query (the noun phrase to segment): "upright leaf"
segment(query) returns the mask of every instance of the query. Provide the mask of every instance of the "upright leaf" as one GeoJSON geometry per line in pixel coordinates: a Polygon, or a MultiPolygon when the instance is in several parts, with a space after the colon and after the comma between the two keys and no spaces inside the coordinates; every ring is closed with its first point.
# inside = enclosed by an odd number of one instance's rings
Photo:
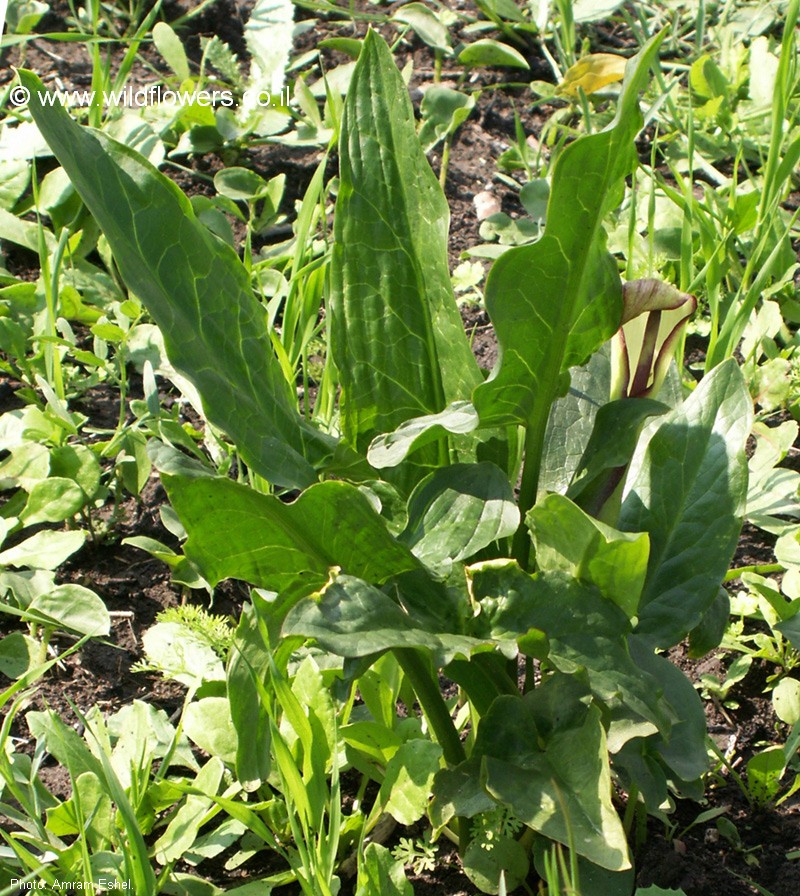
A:
{"type": "Polygon", "coordinates": [[[606,130],[579,139],[564,150],[554,169],[544,236],[534,244],[509,250],[496,262],[487,282],[486,304],[500,343],[501,356],[489,380],[475,391],[474,400],[483,424],[529,423],[535,415],[543,428],[552,399],[559,393],[563,372],[582,363],[619,328],[622,312],[621,286],[616,263],[607,251],[602,219],[618,199],[622,181],[637,164],[633,141],[643,121],[638,108],[638,96],[661,41],[655,37],[626,66],[626,78],[614,120],[606,130]]]}
{"type": "Polygon", "coordinates": [[[751,427],[752,403],[737,363],[732,358],[710,373],[681,407],[668,414],[645,448],[633,460],[618,525],[623,531],[649,532],[651,549],[647,578],[641,598],[637,634],[660,648],[677,643],[697,626],[713,602],[734,551],[741,526],[747,493],[747,466],[743,448],[751,427]]]}
{"type": "MultiPolygon", "coordinates": [[[[440,412],[450,402],[467,399],[482,377],[471,353],[453,295],[447,261],[448,204],[420,146],[408,92],[386,43],[374,32],[368,32],[354,73],[343,114],[340,149],[340,186],[336,209],[332,269],[331,333],[333,353],[342,384],[343,424],[346,438],[364,452],[375,435],[391,432],[408,419],[440,412]]],[[[439,456],[434,445],[419,454],[422,464],[439,456]]]]}
{"type": "Polygon", "coordinates": [[[78,126],[58,102],[48,107],[38,98],[46,91],[41,81],[30,72],[21,72],[22,83],[31,91],[30,111],[39,128],[105,235],[127,286],[142,300],[162,331],[169,360],[199,389],[208,419],[227,433],[252,468],[278,486],[303,487],[317,479],[314,469],[333,451],[333,443],[302,420],[271,344],[265,312],[251,291],[248,273],[232,249],[215,238],[196,218],[187,197],[138,153],[98,131],[78,126]]]}
{"type": "MultiPolygon", "coordinates": [[[[230,656],[227,672],[227,681],[232,721],[237,731],[248,735],[239,737],[237,742],[236,763],[237,776],[245,791],[255,791],[267,777],[270,770],[270,733],[269,718],[261,698],[259,683],[263,686],[268,676],[270,656],[267,645],[259,630],[257,616],[253,606],[248,604],[243,607],[230,656]]],[[[261,599],[256,593],[253,599],[257,601],[261,599]]]]}

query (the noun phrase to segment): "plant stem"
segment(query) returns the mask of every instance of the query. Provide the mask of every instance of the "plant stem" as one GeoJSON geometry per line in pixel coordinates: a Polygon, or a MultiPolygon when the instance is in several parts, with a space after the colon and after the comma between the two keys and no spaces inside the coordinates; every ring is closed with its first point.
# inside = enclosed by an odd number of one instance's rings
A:
{"type": "Polygon", "coordinates": [[[449,133],[446,137],[443,146],[441,164],[439,178],[439,182],[443,191],[445,187],[453,137],[453,133],[449,133]]]}
{"type": "Polygon", "coordinates": [[[419,651],[411,648],[396,648],[393,653],[412,686],[421,707],[443,751],[444,757],[449,765],[454,766],[466,760],[466,755],[449,711],[440,691],[438,683],[431,674],[419,651]]]}
{"type": "Polygon", "coordinates": [[[527,512],[535,505],[544,446],[544,441],[549,410],[549,404],[539,401],[527,430],[525,440],[525,451],[519,498],[520,524],[514,536],[512,546],[512,554],[522,569],[529,569],[531,542],[526,522],[527,512]]]}
{"type": "MultiPolygon", "coordinates": [[[[466,761],[466,754],[449,711],[439,688],[438,681],[432,675],[420,651],[412,648],[395,648],[394,655],[415,692],[419,703],[443,751],[444,758],[451,767],[466,761]]],[[[469,843],[469,826],[464,818],[456,818],[453,823],[458,833],[460,855],[464,853],[469,843]]]]}

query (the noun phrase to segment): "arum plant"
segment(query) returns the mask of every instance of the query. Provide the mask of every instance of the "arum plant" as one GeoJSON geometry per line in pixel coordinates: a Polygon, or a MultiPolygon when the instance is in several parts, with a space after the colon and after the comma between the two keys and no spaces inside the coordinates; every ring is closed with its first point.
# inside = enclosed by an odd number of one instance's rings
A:
{"type": "Polygon", "coordinates": [[[251,469],[283,494],[266,494],[217,476],[162,444],[151,453],[188,536],[184,551],[211,585],[232,576],[257,586],[252,606],[240,621],[227,671],[231,720],[239,732],[235,769],[245,791],[259,792],[270,775],[270,719],[260,697],[274,665],[282,671],[305,640],[344,659],[343,672],[350,683],[391,650],[415,693],[442,756],[428,812],[436,828],[457,830],[465,868],[483,890],[511,889],[526,877],[531,853],[558,842],[573,849],[584,894],[632,891],[631,856],[612,798],[613,778],[653,811],[667,800],[668,788],[696,793],[707,762],[703,708],[689,680],[657,652],[714,621],[718,592],[738,537],[747,486],[744,453],[752,406],[736,363],[720,364],[686,400],[665,404],[633,393],[657,395],[678,326],[692,302],[663,286],[622,283],[602,226],[637,163],[634,141],[643,121],[637,101],[660,46],[656,36],[627,65],[614,119],[606,129],[578,139],[564,150],[554,168],[544,233],[536,243],[507,250],[486,281],[486,304],[500,344],[499,362],[487,378],[473,359],[453,295],[447,263],[448,206],[419,144],[407,91],[385,42],[371,31],[363,42],[341,120],[339,193],[335,212],[328,336],[341,388],[339,434],[323,434],[301,416],[273,348],[263,309],[235,252],[204,229],[181,192],[134,151],[71,121],[64,110],[37,101],[38,79],[24,72],[34,119],[105,234],[124,280],[160,325],[172,364],[196,384],[209,420],[228,434],[251,469]],[[633,351],[634,306],[644,327],[640,356],[625,355],[628,375],[611,380],[605,344],[626,324],[618,343],[633,351]],[[439,687],[439,672],[457,682],[470,705],[471,735],[463,742],[439,687]],[[488,847],[479,834],[498,813],[506,820],[488,847]],[[619,499],[613,507],[600,498],[611,474],[619,499]]]}

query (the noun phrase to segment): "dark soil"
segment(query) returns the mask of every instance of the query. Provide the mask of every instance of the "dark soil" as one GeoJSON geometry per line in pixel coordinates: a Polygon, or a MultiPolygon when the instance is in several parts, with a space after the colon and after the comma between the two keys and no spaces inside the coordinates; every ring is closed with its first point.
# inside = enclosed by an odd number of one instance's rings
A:
{"type": "MultiPolygon", "coordinates": [[[[39,685],[28,709],[48,706],[77,726],[72,706],[83,712],[95,705],[108,714],[135,699],[145,700],[173,714],[183,704],[182,687],[130,669],[141,657],[141,637],[160,610],[186,599],[161,563],[120,541],[130,535],[147,535],[177,546],[158,518],[166,494],[154,475],[138,499],[128,498],[121,504],[108,537],[88,545],[61,570],[62,580],[85,584],[103,597],[114,617],[109,639],[92,643],[56,667],[39,685]]],[[[800,846],[800,798],[794,797],[772,809],[755,813],[730,775],[722,773],[701,804],[678,801],[669,829],[651,818],[644,843],[636,849],[637,882],[642,886],[681,887],[688,896],[748,896],[759,893],[754,881],[776,896],[800,895],[800,862],[786,857],[800,846]],[[715,821],[690,827],[701,811],[723,805],[741,840],[735,844],[720,836],[715,821]]],[[[455,135],[445,185],[451,212],[450,264],[455,267],[464,251],[481,242],[474,198],[479,191],[492,190],[504,211],[516,217],[522,212],[515,190],[494,178],[497,160],[514,139],[514,109],[519,113],[526,136],[538,137],[547,111],[538,111],[527,89],[494,90],[491,77],[485,75],[474,113],[455,135]]],[[[710,732],[722,749],[734,748],[739,769],[763,744],[780,742],[787,732],[777,725],[764,685],[772,669],[756,665],[732,693],[740,707],[724,711],[710,701],[706,702],[710,732]]],[[[59,78],[65,87],[87,87],[91,80],[91,61],[83,45],[40,40],[3,52],[0,86],[13,77],[9,65],[33,67],[48,84],[59,78]]],[[[252,149],[239,161],[267,177],[286,173],[287,185],[283,211],[291,213],[295,200],[302,196],[321,157],[319,150],[267,146],[252,149]]],[[[199,59],[199,35],[219,34],[245,60],[242,26],[249,4],[220,0],[191,22],[185,39],[190,58],[199,59]]],[[[442,842],[435,871],[410,876],[417,896],[467,896],[478,892],[461,871],[455,848],[442,842]]],[[[462,315],[480,366],[488,372],[497,360],[497,345],[485,310],[465,306],[462,315]]],[[[189,160],[190,172],[173,172],[174,179],[190,194],[210,191],[208,179],[223,163],[212,154],[189,160]]],[[[774,538],[746,525],[735,560],[737,565],[771,562],[774,538]]],[[[111,395],[99,388],[83,396],[80,409],[90,417],[89,426],[114,427],[118,412],[111,395]]],[[[416,102],[434,74],[430,52],[414,40],[399,52],[414,60],[412,95],[416,102]]],[[[247,591],[236,583],[224,583],[215,594],[214,611],[238,614],[247,591]]],[[[720,672],[727,659],[711,656],[695,662],[678,649],[671,658],[691,676],[720,672]]],[[[265,870],[258,860],[232,875],[216,861],[205,872],[221,886],[257,877],[265,870]]],[[[6,266],[17,276],[34,279],[38,273],[34,254],[6,247],[6,266]]],[[[313,43],[325,36],[362,34],[366,27],[323,23],[300,39],[313,43]]],[[[65,797],[70,789],[65,770],[46,763],[41,776],[54,793],[65,797]]],[[[55,2],[39,30],[65,31],[69,14],[67,3],[55,2]]],[[[18,385],[0,377],[0,409],[4,412],[22,404],[14,394],[18,385]]],[[[628,36],[600,27],[594,37],[608,49],[628,46],[628,36]]],[[[533,78],[547,80],[550,71],[532,43],[528,53],[533,78]]],[[[137,61],[131,83],[152,83],[152,70],[137,61]]],[[[163,65],[154,47],[142,46],[141,59],[157,70],[163,65]]],[[[167,19],[174,19],[192,7],[189,2],[172,2],[165,7],[167,19]]],[[[10,617],[0,615],[0,636],[16,628],[10,617]]],[[[24,739],[28,734],[19,716],[13,734],[24,739]]],[[[112,507],[98,512],[98,527],[109,520],[112,507]]],[[[437,172],[442,157],[435,151],[430,159],[437,172]]],[[[53,644],[58,651],[72,643],[63,638],[53,644]]],[[[375,6],[358,3],[355,7],[374,14],[375,6]]],[[[352,881],[345,881],[343,893],[352,893],[352,881]]],[[[696,360],[702,360],[702,346],[695,346],[696,360]]],[[[407,832],[396,830],[390,844],[407,832]]],[[[192,594],[189,599],[203,601],[203,595],[192,594]]],[[[384,26],[387,37],[397,33],[384,26]]],[[[335,173],[335,157],[328,173],[335,173]]]]}

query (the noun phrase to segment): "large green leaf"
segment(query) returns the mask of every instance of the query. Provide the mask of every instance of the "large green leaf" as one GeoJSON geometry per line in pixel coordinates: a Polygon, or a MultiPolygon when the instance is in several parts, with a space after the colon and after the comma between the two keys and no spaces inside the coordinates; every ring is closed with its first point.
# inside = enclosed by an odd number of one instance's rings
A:
{"type": "Polygon", "coordinates": [[[20,72],[22,82],[31,92],[30,111],[40,130],[103,231],[127,286],[142,300],[161,329],[170,361],[195,384],[201,394],[208,419],[229,434],[248,465],[275,484],[301,488],[316,480],[315,469],[333,452],[333,442],[301,420],[290,388],[272,348],[265,312],[251,291],[248,273],[232,249],[218,240],[198,221],[186,196],[139,154],[103,133],[78,126],[57,101],[51,107],[40,101],[46,90],[39,79],[30,72],[20,72]]]}
{"type": "Polygon", "coordinates": [[[649,551],[649,542],[647,534],[621,533],[595,520],[564,496],[553,494],[541,501],[530,511],[527,518],[534,540],[538,568],[546,572],[566,572],[578,579],[596,586],[604,596],[616,603],[630,617],[635,616],[646,574],[649,551]]]}
{"type": "Polygon", "coordinates": [[[634,457],[618,524],[620,530],[649,533],[651,546],[647,580],[641,598],[637,633],[658,647],[667,647],[679,642],[698,625],[715,598],[734,551],[741,526],[747,494],[747,467],[744,448],[751,427],[752,403],[737,363],[732,359],[711,371],[682,406],[667,415],[645,448],[634,457]]]}
{"type": "Polygon", "coordinates": [[[365,495],[353,485],[340,481],[327,481],[310,487],[295,502],[288,504],[223,478],[163,477],[168,495],[189,535],[184,550],[212,585],[225,578],[237,578],[279,593],[279,600],[285,604],[295,597],[320,589],[328,580],[332,567],[379,584],[396,575],[421,568],[410,550],[393,539],[365,495]]]}
{"type": "Polygon", "coordinates": [[[703,703],[688,677],[664,656],[656,654],[639,637],[633,636],[629,640],[629,649],[634,660],[644,673],[652,676],[663,690],[665,700],[671,705],[678,720],[669,731],[647,739],[648,750],[657,754],[666,766],[672,770],[671,778],[677,778],[684,782],[695,781],[708,770],[708,764],[706,719],[703,703]]]}
{"type": "Polygon", "coordinates": [[[492,463],[455,464],[435,471],[423,480],[411,495],[408,506],[409,525],[401,538],[421,561],[437,572],[448,573],[453,561],[466,559],[496,540],[513,534],[519,523],[519,513],[506,475],[492,463]]]}
{"type": "Polygon", "coordinates": [[[610,382],[610,356],[608,350],[601,349],[593,354],[586,365],[570,371],[571,384],[566,395],[556,400],[552,405],[547,425],[539,483],[539,491],[551,491],[563,493],[569,485],[577,469],[592,433],[598,411],[608,401],[610,382]]]}
{"type": "Polygon", "coordinates": [[[635,452],[642,428],[649,417],[663,414],[669,409],[667,405],[647,398],[634,398],[611,401],[600,408],[596,415],[594,428],[567,494],[571,498],[591,515],[615,521],[618,514],[621,495],[621,486],[629,463],[635,452]]]}
{"type": "MultiPolygon", "coordinates": [[[[481,606],[481,612],[473,621],[471,633],[478,638],[502,640],[513,638],[525,652],[527,632],[544,632],[549,642],[548,663],[568,675],[581,668],[586,670],[592,692],[614,710],[631,712],[655,728],[668,731],[672,716],[661,697],[661,690],[656,681],[639,669],[630,656],[627,641],[631,625],[622,610],[592,587],[560,572],[527,574],[511,561],[499,560],[474,565],[469,568],[474,599],[481,606]]],[[[532,641],[539,651],[540,640],[532,641]]]]}
{"type": "Polygon", "coordinates": [[[424,648],[431,651],[438,666],[446,665],[455,655],[469,656],[474,650],[485,649],[492,646],[490,638],[474,638],[456,634],[438,633],[423,624],[419,624],[393,600],[380,590],[358,579],[348,576],[340,576],[317,598],[300,601],[288,614],[283,627],[283,634],[315,638],[323,648],[337,655],[352,658],[363,657],[394,648],[424,648]]]}
{"type": "MultiPolygon", "coordinates": [[[[332,349],[342,385],[343,423],[346,438],[364,452],[375,435],[392,431],[408,419],[440,412],[450,402],[467,399],[481,378],[466,337],[450,283],[447,257],[448,205],[420,146],[407,90],[385,41],[371,30],[365,38],[346,101],[341,128],[339,193],[336,207],[332,269],[331,331],[332,349]]],[[[430,446],[418,456],[421,463],[437,463],[440,458],[436,446],[430,446]]]]}
{"type": "Polygon", "coordinates": [[[545,836],[570,846],[580,855],[605,868],[617,871],[630,867],[624,830],[611,802],[611,779],[600,709],[592,703],[585,685],[578,676],[553,675],[536,689],[523,696],[499,696],[481,722],[472,757],[456,769],[441,771],[435,779],[432,813],[435,820],[445,822],[454,815],[468,816],[488,808],[475,782],[482,781],[485,795],[510,808],[515,817],[545,836]]]}
{"type": "Polygon", "coordinates": [[[474,400],[483,424],[493,425],[547,420],[550,404],[561,388],[562,374],[571,367],[582,363],[619,328],[622,314],[622,292],[616,263],[607,251],[602,219],[618,200],[623,180],[636,166],[634,139],[643,121],[638,108],[638,96],[660,44],[660,37],[653,38],[627,65],[625,81],[614,120],[606,130],[579,139],[565,149],[554,168],[544,236],[535,244],[511,249],[496,262],[487,281],[486,302],[501,348],[499,361],[489,380],[475,391],[474,400]]]}

